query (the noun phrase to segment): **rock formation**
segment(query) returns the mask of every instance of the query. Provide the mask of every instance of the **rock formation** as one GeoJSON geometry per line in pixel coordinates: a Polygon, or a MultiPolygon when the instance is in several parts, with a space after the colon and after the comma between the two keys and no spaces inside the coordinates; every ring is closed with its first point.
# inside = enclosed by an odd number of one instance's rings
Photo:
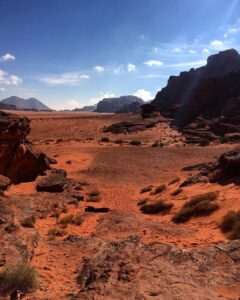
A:
{"type": "Polygon", "coordinates": [[[36,153],[32,148],[27,142],[26,138],[30,131],[30,122],[27,118],[23,117],[19,117],[15,115],[6,113],[4,112],[0,112],[0,174],[5,176],[11,179],[11,182],[16,183],[34,180],[38,175],[43,173],[46,170],[50,168],[48,159],[46,155],[42,153],[36,153]]]}
{"type": "Polygon", "coordinates": [[[137,102],[141,104],[145,103],[143,101],[143,100],[135,96],[121,96],[123,97],[115,98],[106,98],[100,101],[97,105],[96,111],[99,112],[105,112],[114,113],[121,110],[122,109],[126,106],[127,106],[134,102],[137,102]]]}
{"type": "Polygon", "coordinates": [[[11,97],[4,99],[0,102],[0,104],[6,104],[16,106],[14,107],[18,110],[28,110],[47,111],[51,111],[51,109],[37,99],[33,98],[26,99],[15,96],[11,96],[11,97]]]}

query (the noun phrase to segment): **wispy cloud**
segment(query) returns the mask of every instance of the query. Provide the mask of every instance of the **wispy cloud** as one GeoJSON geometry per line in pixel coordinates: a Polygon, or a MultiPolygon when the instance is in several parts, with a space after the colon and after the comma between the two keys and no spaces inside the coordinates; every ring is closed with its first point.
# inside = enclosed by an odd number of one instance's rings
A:
{"type": "Polygon", "coordinates": [[[15,56],[11,54],[7,53],[6,54],[0,57],[0,62],[4,62],[8,61],[15,60],[15,56]]]}
{"type": "Polygon", "coordinates": [[[182,53],[182,51],[181,47],[177,47],[173,49],[173,52],[178,54],[181,53],[182,53]]]}
{"type": "Polygon", "coordinates": [[[16,86],[20,84],[21,82],[22,84],[22,79],[19,77],[15,75],[10,75],[6,72],[2,70],[0,70],[0,85],[11,85],[16,86]]]}
{"type": "Polygon", "coordinates": [[[132,72],[136,70],[137,69],[135,65],[130,63],[127,65],[128,72],[132,72]]]}
{"type": "Polygon", "coordinates": [[[175,68],[190,67],[195,67],[204,65],[208,62],[205,60],[197,60],[199,61],[195,61],[189,62],[190,61],[178,63],[173,64],[165,65],[165,67],[175,68]]]}
{"type": "Polygon", "coordinates": [[[147,79],[161,78],[165,78],[165,79],[169,78],[169,76],[160,74],[145,74],[147,75],[142,75],[138,76],[138,78],[147,79]]]}
{"type": "Polygon", "coordinates": [[[74,73],[64,73],[59,75],[51,76],[46,76],[41,78],[41,82],[42,81],[50,86],[65,85],[76,85],[80,84],[82,80],[86,80],[90,79],[90,77],[89,75],[77,73],[73,72],[74,73]]]}
{"type": "Polygon", "coordinates": [[[99,66],[94,66],[94,70],[99,73],[101,73],[105,71],[105,68],[102,66],[97,65],[99,66]]]}
{"type": "Polygon", "coordinates": [[[159,67],[163,65],[163,62],[158,60],[149,60],[143,63],[144,64],[150,67],[159,67]]]}
{"type": "Polygon", "coordinates": [[[144,100],[144,101],[148,101],[153,99],[154,98],[151,92],[147,90],[143,89],[138,89],[133,95],[138,97],[144,100]]]}

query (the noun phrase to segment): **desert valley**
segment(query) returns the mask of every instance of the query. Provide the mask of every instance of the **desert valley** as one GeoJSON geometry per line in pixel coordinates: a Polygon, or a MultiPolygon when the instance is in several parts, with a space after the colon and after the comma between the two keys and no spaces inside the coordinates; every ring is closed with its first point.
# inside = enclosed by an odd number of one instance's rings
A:
{"type": "Polygon", "coordinates": [[[161,91],[151,103],[138,105],[134,113],[84,112],[3,110],[0,114],[0,187],[2,191],[0,198],[0,224],[1,240],[0,254],[2,299],[118,299],[190,299],[197,300],[228,299],[237,300],[240,296],[240,189],[239,185],[240,175],[240,115],[239,111],[240,91],[239,77],[240,56],[233,48],[210,57],[206,66],[170,78],[167,87],[161,91]],[[194,85],[196,75],[199,81],[194,85]]]}

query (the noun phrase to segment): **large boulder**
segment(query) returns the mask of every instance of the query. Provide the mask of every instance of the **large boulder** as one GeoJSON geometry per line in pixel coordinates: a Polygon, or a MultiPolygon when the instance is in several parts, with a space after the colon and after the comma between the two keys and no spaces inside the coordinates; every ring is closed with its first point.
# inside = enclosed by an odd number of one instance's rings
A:
{"type": "Polygon", "coordinates": [[[62,192],[64,191],[64,188],[67,182],[67,178],[66,177],[67,175],[65,170],[59,169],[51,169],[53,170],[47,172],[47,175],[38,177],[37,180],[37,185],[36,187],[38,192],[49,192],[53,193],[62,192]]]}
{"type": "Polygon", "coordinates": [[[7,189],[10,184],[10,179],[7,177],[0,175],[0,191],[3,191],[7,189]]]}
{"type": "Polygon", "coordinates": [[[27,142],[26,138],[30,131],[30,120],[25,117],[21,117],[3,112],[0,112],[0,174],[6,176],[10,178],[11,182],[16,183],[34,180],[38,175],[43,174],[44,170],[50,169],[49,161],[46,155],[42,153],[35,152],[33,148],[27,142]]]}

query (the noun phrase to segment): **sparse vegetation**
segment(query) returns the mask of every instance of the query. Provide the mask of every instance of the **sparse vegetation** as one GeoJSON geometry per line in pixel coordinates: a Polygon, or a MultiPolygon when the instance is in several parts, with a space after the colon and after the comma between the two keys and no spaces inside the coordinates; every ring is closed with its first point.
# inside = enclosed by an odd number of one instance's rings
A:
{"type": "Polygon", "coordinates": [[[88,193],[89,198],[90,197],[99,196],[100,194],[101,193],[97,190],[92,190],[92,191],[88,193]]]}
{"type": "Polygon", "coordinates": [[[148,202],[148,200],[145,204],[141,205],[141,207],[140,209],[143,213],[148,214],[165,214],[174,206],[173,203],[167,202],[162,201],[164,200],[160,200],[153,202],[148,202]]]}
{"type": "Polygon", "coordinates": [[[123,142],[123,140],[121,139],[117,139],[113,142],[116,144],[122,144],[123,142]]]}
{"type": "Polygon", "coordinates": [[[21,225],[26,228],[34,228],[36,220],[35,216],[30,216],[32,217],[28,217],[24,219],[21,221],[21,225]]]}
{"type": "Polygon", "coordinates": [[[184,204],[180,211],[176,213],[172,219],[174,223],[183,223],[189,220],[191,217],[206,216],[211,214],[219,208],[219,205],[213,201],[217,199],[219,193],[217,192],[211,192],[203,194],[192,197],[192,199],[184,204]]]}
{"type": "Polygon", "coordinates": [[[160,145],[158,141],[155,141],[152,145],[152,147],[159,147],[160,145]]]}
{"type": "Polygon", "coordinates": [[[61,230],[54,227],[55,228],[51,228],[48,232],[48,236],[62,237],[68,233],[64,230],[61,230]]]}
{"type": "Polygon", "coordinates": [[[240,239],[240,210],[236,212],[232,211],[230,211],[224,216],[220,225],[220,228],[223,233],[229,233],[229,238],[232,239],[240,239]]]}
{"type": "Polygon", "coordinates": [[[180,180],[180,178],[178,177],[176,178],[175,178],[168,183],[168,185],[172,185],[179,182],[180,180]]]}
{"type": "Polygon", "coordinates": [[[39,284],[38,279],[38,274],[35,268],[30,265],[29,263],[19,262],[17,263],[6,266],[2,272],[0,274],[0,288],[2,292],[11,292],[15,290],[18,290],[23,292],[27,292],[32,291],[37,289],[39,284]]]}
{"type": "Polygon", "coordinates": [[[77,226],[80,226],[84,221],[84,220],[83,216],[79,213],[75,215],[72,221],[73,224],[77,226]]]}
{"type": "Polygon", "coordinates": [[[171,195],[174,196],[176,196],[180,194],[183,190],[182,188],[178,188],[174,191],[173,191],[171,195]]]}
{"type": "Polygon", "coordinates": [[[67,215],[61,218],[59,222],[59,224],[63,225],[67,225],[71,223],[72,223],[74,216],[73,214],[68,214],[70,215],[67,215]]]}
{"type": "Polygon", "coordinates": [[[166,189],[166,185],[164,184],[159,185],[161,186],[156,187],[152,194],[155,195],[161,193],[166,189]]]}
{"type": "Polygon", "coordinates": [[[204,138],[203,138],[199,141],[199,145],[202,146],[207,146],[211,143],[210,142],[208,139],[204,138]]]}
{"type": "Polygon", "coordinates": [[[142,189],[141,188],[140,194],[147,193],[145,192],[150,192],[152,190],[152,186],[148,186],[146,187],[142,189]]]}
{"type": "Polygon", "coordinates": [[[141,145],[141,141],[137,140],[134,140],[130,141],[131,146],[132,145],[137,146],[141,145]]]}
{"type": "Polygon", "coordinates": [[[62,208],[62,213],[67,213],[68,212],[68,208],[65,204],[62,208]]]}
{"type": "Polygon", "coordinates": [[[107,143],[105,142],[110,142],[110,139],[107,137],[103,137],[101,138],[101,142],[107,143]]]}
{"type": "Polygon", "coordinates": [[[100,196],[89,196],[86,201],[89,202],[100,202],[101,200],[100,196]]]}
{"type": "Polygon", "coordinates": [[[60,211],[58,210],[54,210],[51,214],[50,216],[54,218],[59,218],[60,214],[60,211]]]}
{"type": "Polygon", "coordinates": [[[147,198],[146,198],[139,200],[137,204],[139,206],[145,205],[148,201],[151,201],[147,198]]]}

